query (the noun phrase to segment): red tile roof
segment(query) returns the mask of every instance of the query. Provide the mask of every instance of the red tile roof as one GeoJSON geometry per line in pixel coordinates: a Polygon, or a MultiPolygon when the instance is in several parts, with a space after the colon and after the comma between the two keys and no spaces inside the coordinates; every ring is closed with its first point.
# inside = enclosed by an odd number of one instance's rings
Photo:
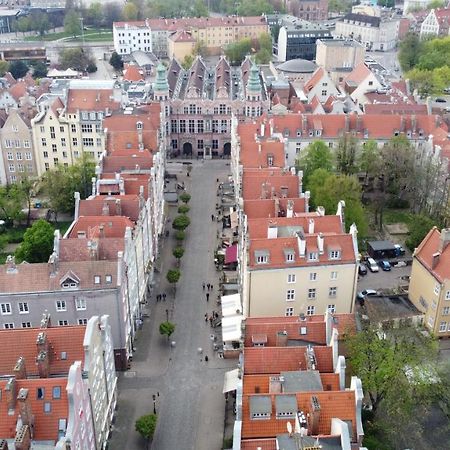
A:
{"type": "Polygon", "coordinates": [[[129,150],[126,155],[122,152],[118,153],[114,152],[103,158],[103,171],[106,173],[118,173],[127,170],[150,170],[153,165],[153,155],[147,150],[129,150]]]}
{"type": "Polygon", "coordinates": [[[240,158],[240,162],[244,167],[248,168],[269,167],[269,155],[271,158],[271,167],[284,167],[285,163],[285,157],[284,144],[278,140],[273,139],[267,140],[257,143],[254,138],[254,135],[248,138],[244,135],[240,134],[241,143],[240,158]]]}
{"type": "Polygon", "coordinates": [[[15,100],[17,103],[23,97],[27,94],[27,84],[23,81],[18,81],[18,82],[9,88],[8,91],[12,96],[15,100]]]}
{"type": "Polygon", "coordinates": [[[126,217],[120,216],[83,216],[78,219],[74,225],[68,237],[74,238],[78,237],[78,232],[84,231],[87,238],[91,239],[97,237],[101,237],[101,226],[103,226],[103,231],[104,237],[112,237],[119,238],[124,236],[126,228],[129,227],[133,229],[134,225],[132,221],[126,217]]]}
{"type": "Polygon", "coordinates": [[[75,113],[78,111],[104,111],[108,109],[112,111],[120,109],[120,102],[115,100],[114,99],[114,93],[113,89],[69,89],[67,96],[67,113],[75,113]]]}
{"type": "Polygon", "coordinates": [[[415,252],[415,256],[440,283],[450,279],[450,242],[447,242],[446,245],[442,246],[441,233],[436,227],[433,227],[421,243],[415,252]],[[436,255],[437,263],[433,269],[433,255],[436,255]]]}
{"type": "MultiPolygon", "coordinates": [[[[248,218],[249,219],[277,217],[276,210],[276,199],[256,199],[254,200],[246,200],[244,203],[244,211],[248,218]]],[[[304,213],[305,209],[305,198],[294,198],[290,199],[286,198],[278,199],[279,203],[279,211],[285,215],[287,210],[287,203],[289,200],[293,202],[293,208],[294,214],[304,213]]]]}
{"type": "MultiPolygon", "coordinates": [[[[331,418],[338,418],[344,421],[351,421],[353,428],[353,435],[356,436],[356,418],[355,395],[354,391],[321,391],[317,392],[304,392],[296,394],[298,409],[307,414],[311,412],[311,398],[313,395],[317,398],[320,405],[320,414],[318,430],[320,435],[331,435],[331,418]]],[[[289,420],[292,424],[292,419],[280,419],[276,418],[275,409],[275,394],[270,395],[272,402],[272,411],[270,420],[250,420],[250,397],[256,396],[257,394],[252,395],[243,395],[242,414],[242,439],[255,438],[266,438],[273,437],[286,432],[286,425],[289,420]]],[[[266,396],[268,394],[258,394],[266,396]]]]}
{"type": "Polygon", "coordinates": [[[305,85],[305,88],[308,92],[312,90],[316,85],[322,79],[325,74],[325,70],[321,67],[318,67],[312,76],[305,85]]]}
{"type": "Polygon", "coordinates": [[[169,39],[175,42],[195,42],[196,40],[192,35],[190,32],[186,32],[185,30],[178,30],[173,34],[169,36],[169,39]]]}
{"type": "Polygon", "coordinates": [[[372,73],[368,67],[367,67],[363,61],[356,66],[354,68],[344,79],[343,81],[344,83],[350,81],[355,82],[353,83],[359,84],[363,82],[368,76],[372,74],[372,73]]]}
{"type": "Polygon", "coordinates": [[[136,82],[144,80],[144,77],[141,70],[140,71],[139,67],[133,64],[126,64],[125,67],[123,76],[123,80],[125,81],[136,82]]]}
{"type": "MultiPolygon", "coordinates": [[[[244,349],[244,374],[265,374],[278,373],[286,371],[306,370],[306,366],[305,357],[306,347],[249,347],[244,349]]],[[[332,351],[332,347],[327,347],[313,346],[317,361],[317,371],[333,373],[332,351]]]]}
{"type": "Polygon", "coordinates": [[[102,215],[113,216],[124,216],[135,222],[138,220],[140,210],[139,197],[136,195],[121,195],[101,196],[97,195],[96,197],[80,201],[79,210],[79,216],[98,216],[102,215]]]}
{"type": "Polygon", "coordinates": [[[117,261],[119,251],[124,251],[125,242],[123,237],[121,238],[98,238],[94,240],[97,246],[96,257],[92,256],[92,248],[89,247],[93,240],[85,239],[81,240],[77,238],[61,239],[59,246],[59,258],[61,262],[70,261],[89,261],[93,259],[117,261]]]}
{"type": "Polygon", "coordinates": [[[250,440],[243,440],[241,443],[241,450],[278,450],[277,448],[276,439],[252,439],[250,440]]]}
{"type": "MultiPolygon", "coordinates": [[[[29,389],[28,396],[32,413],[34,416],[33,441],[52,441],[56,443],[58,439],[59,419],[68,419],[68,401],[66,389],[67,382],[67,378],[62,377],[60,378],[32,379],[20,380],[16,380],[16,391],[18,395],[21,388],[29,389]],[[60,387],[60,399],[52,399],[53,387],[60,387]],[[37,388],[44,388],[44,399],[37,399],[37,388]],[[51,402],[51,409],[50,413],[44,413],[44,402],[51,402]]],[[[17,401],[13,415],[8,415],[8,406],[4,397],[0,403],[0,438],[14,439],[16,432],[16,426],[20,411],[17,401]]],[[[8,380],[0,380],[0,391],[4,391],[8,380]]]]}
{"type": "MultiPolygon", "coordinates": [[[[377,103],[375,104],[367,104],[363,107],[366,114],[382,114],[386,115],[403,114],[414,114],[427,115],[427,105],[409,104],[403,103],[399,104],[387,103],[377,103]]],[[[373,94],[364,94],[370,99],[373,94]]],[[[374,95],[380,95],[379,93],[374,95]]]]}
{"type": "Polygon", "coordinates": [[[299,197],[299,178],[287,171],[285,172],[273,169],[259,170],[255,172],[244,169],[242,180],[242,196],[244,200],[266,198],[273,198],[275,195],[280,198],[283,197],[281,188],[287,188],[286,197],[289,198],[299,197]]]}
{"type": "Polygon", "coordinates": [[[51,327],[42,329],[38,328],[4,330],[0,330],[0,341],[2,344],[0,352],[0,376],[13,376],[13,369],[20,356],[24,357],[27,376],[38,376],[39,374],[35,360],[38,353],[36,342],[39,332],[45,332],[49,343],[50,365],[50,375],[59,375],[68,374],[71,364],[76,361],[84,361],[84,353],[83,342],[86,327],[81,325],[79,326],[51,327]],[[61,352],[66,352],[68,359],[61,359],[61,352]]]}

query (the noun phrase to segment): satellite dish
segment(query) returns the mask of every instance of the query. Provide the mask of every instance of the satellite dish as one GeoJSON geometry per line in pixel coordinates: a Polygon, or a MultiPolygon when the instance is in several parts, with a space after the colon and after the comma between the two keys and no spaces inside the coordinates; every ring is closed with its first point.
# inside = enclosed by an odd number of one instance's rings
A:
{"type": "Polygon", "coordinates": [[[287,430],[290,436],[291,434],[292,436],[292,430],[293,432],[292,426],[290,422],[287,422],[287,430]]]}

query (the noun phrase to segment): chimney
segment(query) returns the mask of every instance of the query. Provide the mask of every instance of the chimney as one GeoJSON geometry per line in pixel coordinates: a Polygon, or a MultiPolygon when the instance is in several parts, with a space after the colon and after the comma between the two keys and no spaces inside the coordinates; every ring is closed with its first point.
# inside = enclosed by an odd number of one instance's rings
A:
{"type": "Polygon", "coordinates": [[[275,217],[279,217],[280,211],[280,206],[279,199],[280,198],[276,197],[274,199],[275,216],[275,217]]]}
{"type": "Polygon", "coordinates": [[[411,118],[411,129],[412,133],[416,133],[417,123],[416,115],[412,115],[411,118]]]}
{"type": "Polygon", "coordinates": [[[106,200],[104,200],[102,210],[102,215],[107,216],[111,215],[110,214],[110,211],[108,201],[106,200]]]}
{"type": "Polygon", "coordinates": [[[315,224],[314,219],[309,219],[308,234],[314,234],[314,226],[315,224]]]}
{"type": "Polygon", "coordinates": [[[402,115],[401,114],[400,121],[400,131],[403,132],[405,131],[405,127],[406,121],[404,116],[402,115]]]}
{"type": "Polygon", "coordinates": [[[116,199],[115,202],[116,215],[118,216],[122,216],[121,199],[116,199]]]}
{"type": "Polygon", "coordinates": [[[41,378],[48,378],[49,376],[49,355],[47,351],[40,351],[36,358],[36,363],[38,367],[38,371],[40,379],[41,378]]]}
{"type": "Polygon", "coordinates": [[[6,261],[6,266],[7,270],[5,271],[8,273],[16,273],[18,272],[15,261],[15,257],[12,255],[8,255],[6,261]]]}
{"type": "Polygon", "coordinates": [[[123,251],[119,251],[117,254],[118,257],[117,262],[117,284],[119,287],[122,283],[123,269],[123,251]]]}
{"type": "Polygon", "coordinates": [[[22,355],[17,361],[15,366],[13,370],[16,380],[26,379],[27,377],[25,363],[25,359],[22,355]]]}
{"type": "Polygon", "coordinates": [[[434,270],[438,264],[439,262],[441,253],[439,252],[435,252],[437,253],[433,253],[432,258],[432,270],[434,270]]]}
{"type": "Polygon", "coordinates": [[[269,124],[270,137],[274,136],[273,135],[273,129],[274,131],[273,124],[273,119],[270,119],[269,124]]]}
{"type": "Polygon", "coordinates": [[[306,191],[304,195],[305,203],[305,212],[308,213],[309,211],[309,203],[310,195],[310,191],[306,191]]]}
{"type": "Polygon", "coordinates": [[[306,370],[315,371],[317,367],[317,362],[315,354],[314,349],[311,345],[308,345],[305,352],[306,370]]]}
{"type": "MultiPolygon", "coordinates": [[[[91,179],[92,189],[92,194],[93,196],[97,195],[97,181],[96,177],[92,177],[91,179]]],[[[98,167],[100,166],[96,166],[96,172],[98,167]]],[[[100,172],[100,169],[99,170],[100,172]]]]}
{"type": "Polygon", "coordinates": [[[361,115],[358,114],[356,118],[356,130],[357,132],[361,132],[362,130],[362,119],[361,115]]]}
{"type": "MultiPolygon", "coordinates": [[[[301,170],[300,169],[297,175],[298,177],[298,196],[301,197],[303,192],[303,171],[301,170]]],[[[294,170],[295,172],[295,168],[293,168],[294,170]]],[[[295,173],[294,174],[295,176],[295,173]]]]}
{"type": "Polygon", "coordinates": [[[302,131],[306,131],[308,128],[308,124],[306,115],[302,115],[302,131]]]}
{"type": "Polygon", "coordinates": [[[60,250],[60,245],[61,235],[60,230],[55,230],[54,233],[54,237],[53,250],[57,257],[58,258],[59,258],[60,250]]]}
{"type": "Polygon", "coordinates": [[[448,245],[450,244],[450,228],[445,228],[441,230],[440,239],[440,252],[443,253],[448,245]]]}
{"type": "Polygon", "coordinates": [[[317,206],[316,211],[319,216],[325,216],[325,208],[322,206],[317,206]]]}
{"type": "Polygon", "coordinates": [[[322,233],[319,233],[317,237],[317,244],[319,252],[319,255],[322,255],[324,252],[324,238],[322,233]]]}
{"type": "Polygon", "coordinates": [[[104,226],[103,224],[99,226],[99,236],[100,238],[104,238],[105,236],[104,230],[104,226]]]}
{"type": "Polygon", "coordinates": [[[99,260],[98,259],[98,241],[94,239],[95,240],[89,240],[87,244],[89,253],[90,260],[93,261],[99,260]]]}
{"type": "Polygon", "coordinates": [[[125,195],[125,191],[124,182],[123,178],[120,178],[119,181],[119,194],[121,195],[125,195]]]}
{"type": "Polygon", "coordinates": [[[16,404],[16,398],[17,396],[16,391],[17,387],[15,378],[11,377],[12,378],[9,378],[7,383],[4,388],[8,410],[8,415],[13,415],[15,410],[16,404]]]}
{"type": "Polygon", "coordinates": [[[286,347],[288,342],[288,332],[285,330],[277,332],[276,337],[276,347],[286,347]]]}
{"type": "MultiPolygon", "coordinates": [[[[74,194],[75,204],[74,221],[76,221],[79,217],[79,212],[80,198],[80,194],[79,192],[75,192],[74,194]]],[[[94,179],[95,181],[95,178],[94,179]]]]}
{"type": "Polygon", "coordinates": [[[297,240],[299,255],[302,258],[304,258],[306,253],[306,241],[304,236],[302,232],[297,232],[297,240]]]}
{"type": "Polygon", "coordinates": [[[55,277],[58,271],[58,260],[57,255],[54,251],[50,256],[48,262],[49,276],[51,277],[55,277]]]}
{"type": "Polygon", "coordinates": [[[317,397],[315,396],[311,396],[311,407],[310,411],[308,428],[310,431],[312,435],[318,435],[319,433],[319,429],[320,411],[321,409],[319,401],[317,397]]]}
{"type": "Polygon", "coordinates": [[[17,430],[14,442],[14,446],[16,450],[29,450],[31,447],[31,442],[30,427],[27,425],[23,425],[17,430]]]}
{"type": "Polygon", "coordinates": [[[42,316],[42,318],[40,324],[40,328],[43,329],[49,328],[51,325],[51,321],[50,314],[46,311],[45,311],[42,316]]]}
{"type": "Polygon", "coordinates": [[[350,118],[348,114],[347,113],[344,117],[344,128],[345,132],[349,132],[350,130],[350,118]]]}
{"type": "Polygon", "coordinates": [[[345,201],[341,200],[338,202],[338,206],[336,216],[337,214],[340,218],[341,225],[342,231],[343,232],[345,233],[345,201]]]}
{"type": "Polygon", "coordinates": [[[262,183],[261,188],[261,199],[265,199],[267,198],[267,194],[266,183],[264,183],[266,182],[262,183]]]}
{"type": "Polygon", "coordinates": [[[6,440],[2,439],[0,441],[0,450],[8,450],[8,444],[6,440]]]}
{"type": "Polygon", "coordinates": [[[260,133],[261,137],[264,137],[265,133],[265,124],[266,123],[262,122],[260,128],[260,133]]]}
{"type": "Polygon", "coordinates": [[[287,206],[286,217],[288,218],[292,218],[294,213],[294,201],[292,200],[288,200],[287,202],[287,206]]]}
{"type": "MultiPolygon", "coordinates": [[[[276,197],[275,187],[273,185],[271,188],[271,194],[270,198],[273,199],[276,197]]],[[[284,198],[283,196],[282,194],[282,198],[284,198]]],[[[283,194],[283,192],[280,193],[283,194]]],[[[282,187],[281,189],[283,189],[282,187]]]]}
{"type": "Polygon", "coordinates": [[[42,351],[47,352],[49,347],[49,345],[46,333],[43,331],[38,334],[36,342],[37,348],[38,353],[42,351]]]}
{"type": "Polygon", "coordinates": [[[29,390],[21,387],[17,398],[19,406],[19,411],[23,425],[27,425],[32,427],[34,423],[34,418],[32,413],[31,404],[29,397],[29,390]]]}
{"type": "Polygon", "coordinates": [[[276,223],[269,223],[268,229],[267,232],[267,238],[270,239],[276,239],[278,236],[278,229],[276,223]]]}

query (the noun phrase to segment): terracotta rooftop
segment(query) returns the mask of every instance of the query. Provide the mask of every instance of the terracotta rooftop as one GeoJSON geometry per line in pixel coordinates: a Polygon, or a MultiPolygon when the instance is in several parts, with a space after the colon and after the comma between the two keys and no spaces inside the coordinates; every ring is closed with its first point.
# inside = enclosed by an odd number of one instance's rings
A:
{"type": "MultiPolygon", "coordinates": [[[[100,289],[115,288],[117,284],[117,262],[113,261],[89,261],[58,262],[56,276],[51,276],[50,271],[49,263],[36,263],[30,264],[24,263],[17,265],[15,272],[7,272],[7,265],[0,265],[0,292],[4,295],[11,293],[29,293],[55,291],[63,289],[62,284],[66,278],[75,277],[79,280],[79,290],[88,289],[100,289]],[[112,279],[111,283],[106,283],[106,275],[110,275],[112,279]],[[95,283],[94,276],[100,276],[100,283],[95,283]]],[[[40,299],[32,295],[29,299],[30,302],[37,301],[40,299]]]]}
{"type": "MultiPolygon", "coordinates": [[[[34,379],[16,380],[16,392],[18,393],[22,387],[29,390],[28,396],[34,420],[33,433],[34,431],[33,441],[48,441],[56,443],[58,439],[59,419],[68,419],[68,402],[66,388],[67,382],[67,378],[63,377],[59,378],[34,379]],[[60,394],[60,399],[53,399],[53,388],[59,388],[60,394]],[[37,388],[43,389],[44,395],[43,399],[37,399],[37,388]],[[51,404],[49,413],[44,412],[44,402],[51,404]]],[[[14,439],[16,432],[16,426],[19,414],[19,406],[17,402],[13,414],[9,414],[7,401],[4,399],[0,403],[0,438],[14,439]]],[[[8,380],[0,380],[0,391],[4,391],[8,380]]]]}
{"type": "Polygon", "coordinates": [[[23,97],[27,94],[27,85],[25,81],[21,80],[16,83],[8,89],[8,91],[15,100],[17,103],[23,97]]]}
{"type": "Polygon", "coordinates": [[[286,215],[288,200],[293,203],[294,216],[296,214],[305,213],[305,198],[280,198],[276,207],[277,199],[261,199],[245,200],[244,205],[244,211],[248,219],[279,217],[280,215],[286,215]]]}
{"type": "Polygon", "coordinates": [[[192,35],[191,33],[184,30],[179,30],[169,36],[169,39],[173,41],[174,42],[195,42],[196,40],[192,35]]]}
{"type": "Polygon", "coordinates": [[[307,91],[311,91],[316,85],[322,79],[325,74],[325,70],[321,67],[318,67],[311,77],[305,85],[305,87],[307,91]]]}
{"type": "MultiPolygon", "coordinates": [[[[306,347],[297,346],[289,347],[248,347],[244,349],[244,371],[245,375],[256,374],[264,374],[279,373],[285,371],[289,371],[306,370],[306,366],[305,357],[306,347]]],[[[321,372],[333,373],[332,351],[332,347],[313,346],[317,361],[317,369],[321,372]]]]}
{"type": "Polygon", "coordinates": [[[259,199],[267,199],[276,197],[283,198],[281,197],[294,198],[299,196],[299,177],[288,172],[283,173],[281,172],[267,170],[256,173],[244,169],[242,180],[242,196],[244,200],[259,199]]]}
{"type": "Polygon", "coordinates": [[[125,67],[123,76],[123,80],[126,81],[132,82],[136,82],[144,80],[144,77],[139,68],[139,67],[133,64],[126,64],[125,67]]]}
{"type": "Polygon", "coordinates": [[[119,251],[124,251],[125,241],[123,237],[119,238],[106,238],[87,239],[81,240],[77,238],[61,239],[59,246],[59,258],[61,262],[70,261],[75,261],[106,260],[117,261],[119,251]],[[91,246],[94,241],[96,249],[91,246]]]}
{"type": "Polygon", "coordinates": [[[134,225],[132,221],[126,217],[120,216],[98,216],[84,216],[78,218],[70,232],[69,237],[74,238],[78,237],[80,232],[84,232],[87,239],[90,239],[98,237],[112,237],[119,238],[124,236],[126,228],[129,227],[133,229],[134,225]]]}
{"type": "Polygon", "coordinates": [[[435,227],[433,227],[415,251],[415,256],[441,284],[450,279],[450,229],[440,231],[435,227]],[[433,260],[435,260],[435,264],[433,268],[433,260]]]}
{"type": "Polygon", "coordinates": [[[241,441],[241,445],[240,449],[243,450],[278,450],[276,440],[277,439],[274,438],[270,439],[257,439],[245,440],[241,441]]]}
{"type": "Polygon", "coordinates": [[[117,152],[115,151],[107,155],[103,159],[103,172],[108,173],[119,173],[127,170],[131,171],[150,170],[153,166],[153,155],[147,150],[141,150],[131,149],[129,150],[117,152]]]}
{"type": "Polygon", "coordinates": [[[354,68],[344,79],[343,82],[345,83],[349,81],[351,81],[357,84],[359,84],[363,82],[368,76],[372,74],[372,73],[368,67],[367,67],[363,61],[356,66],[354,68]]]}
{"type": "Polygon", "coordinates": [[[50,365],[50,375],[64,375],[68,374],[71,364],[76,361],[84,361],[84,351],[83,342],[86,327],[81,325],[79,326],[51,327],[47,328],[36,328],[5,330],[0,330],[0,341],[2,345],[0,352],[0,377],[13,376],[13,369],[16,364],[20,356],[24,357],[27,376],[38,376],[39,374],[36,362],[36,357],[39,352],[36,343],[39,333],[44,332],[49,343],[50,365]],[[64,360],[62,357],[62,352],[66,352],[64,360]]]}
{"type": "Polygon", "coordinates": [[[111,111],[118,110],[121,102],[114,100],[114,93],[113,89],[69,89],[67,96],[67,113],[75,113],[78,111],[106,111],[107,108],[111,111]]]}
{"type": "Polygon", "coordinates": [[[138,220],[140,211],[139,197],[136,195],[121,195],[103,196],[104,195],[80,201],[79,210],[79,216],[99,216],[103,215],[108,216],[124,216],[135,222],[138,220]]]}

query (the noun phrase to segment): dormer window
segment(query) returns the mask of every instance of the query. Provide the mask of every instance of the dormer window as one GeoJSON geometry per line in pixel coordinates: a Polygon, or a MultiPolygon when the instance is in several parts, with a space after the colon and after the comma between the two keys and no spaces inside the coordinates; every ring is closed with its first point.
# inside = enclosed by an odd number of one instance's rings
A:
{"type": "Polygon", "coordinates": [[[269,261],[269,253],[266,251],[255,251],[255,260],[257,264],[267,264],[269,261]]]}
{"type": "Polygon", "coordinates": [[[297,137],[301,137],[302,133],[301,130],[297,130],[297,137]]]}
{"type": "Polygon", "coordinates": [[[329,258],[333,260],[336,260],[341,258],[341,251],[339,250],[331,250],[329,253],[329,258]]]}
{"type": "Polygon", "coordinates": [[[61,288],[69,290],[70,289],[78,289],[80,281],[76,274],[71,271],[69,271],[61,278],[60,283],[61,288]]]}
{"type": "Polygon", "coordinates": [[[95,275],[94,278],[94,284],[98,285],[99,284],[101,283],[101,276],[97,275],[95,275]]]}
{"type": "Polygon", "coordinates": [[[317,261],[318,259],[318,252],[314,251],[312,252],[308,252],[308,261],[317,261]]]}
{"type": "Polygon", "coordinates": [[[290,129],[285,129],[283,133],[284,137],[289,137],[289,133],[290,135],[289,130],[290,129]]]}
{"type": "Polygon", "coordinates": [[[139,120],[136,124],[137,131],[138,130],[142,130],[143,128],[143,123],[140,121],[139,120]]]}
{"type": "Polygon", "coordinates": [[[268,154],[267,157],[267,163],[269,167],[272,167],[274,164],[274,155],[272,154],[268,154]]]}
{"type": "Polygon", "coordinates": [[[321,136],[322,134],[322,130],[316,130],[316,136],[321,136]]]}
{"type": "Polygon", "coordinates": [[[291,263],[295,262],[295,254],[293,250],[291,249],[285,251],[285,262],[287,263],[291,263]]]}

